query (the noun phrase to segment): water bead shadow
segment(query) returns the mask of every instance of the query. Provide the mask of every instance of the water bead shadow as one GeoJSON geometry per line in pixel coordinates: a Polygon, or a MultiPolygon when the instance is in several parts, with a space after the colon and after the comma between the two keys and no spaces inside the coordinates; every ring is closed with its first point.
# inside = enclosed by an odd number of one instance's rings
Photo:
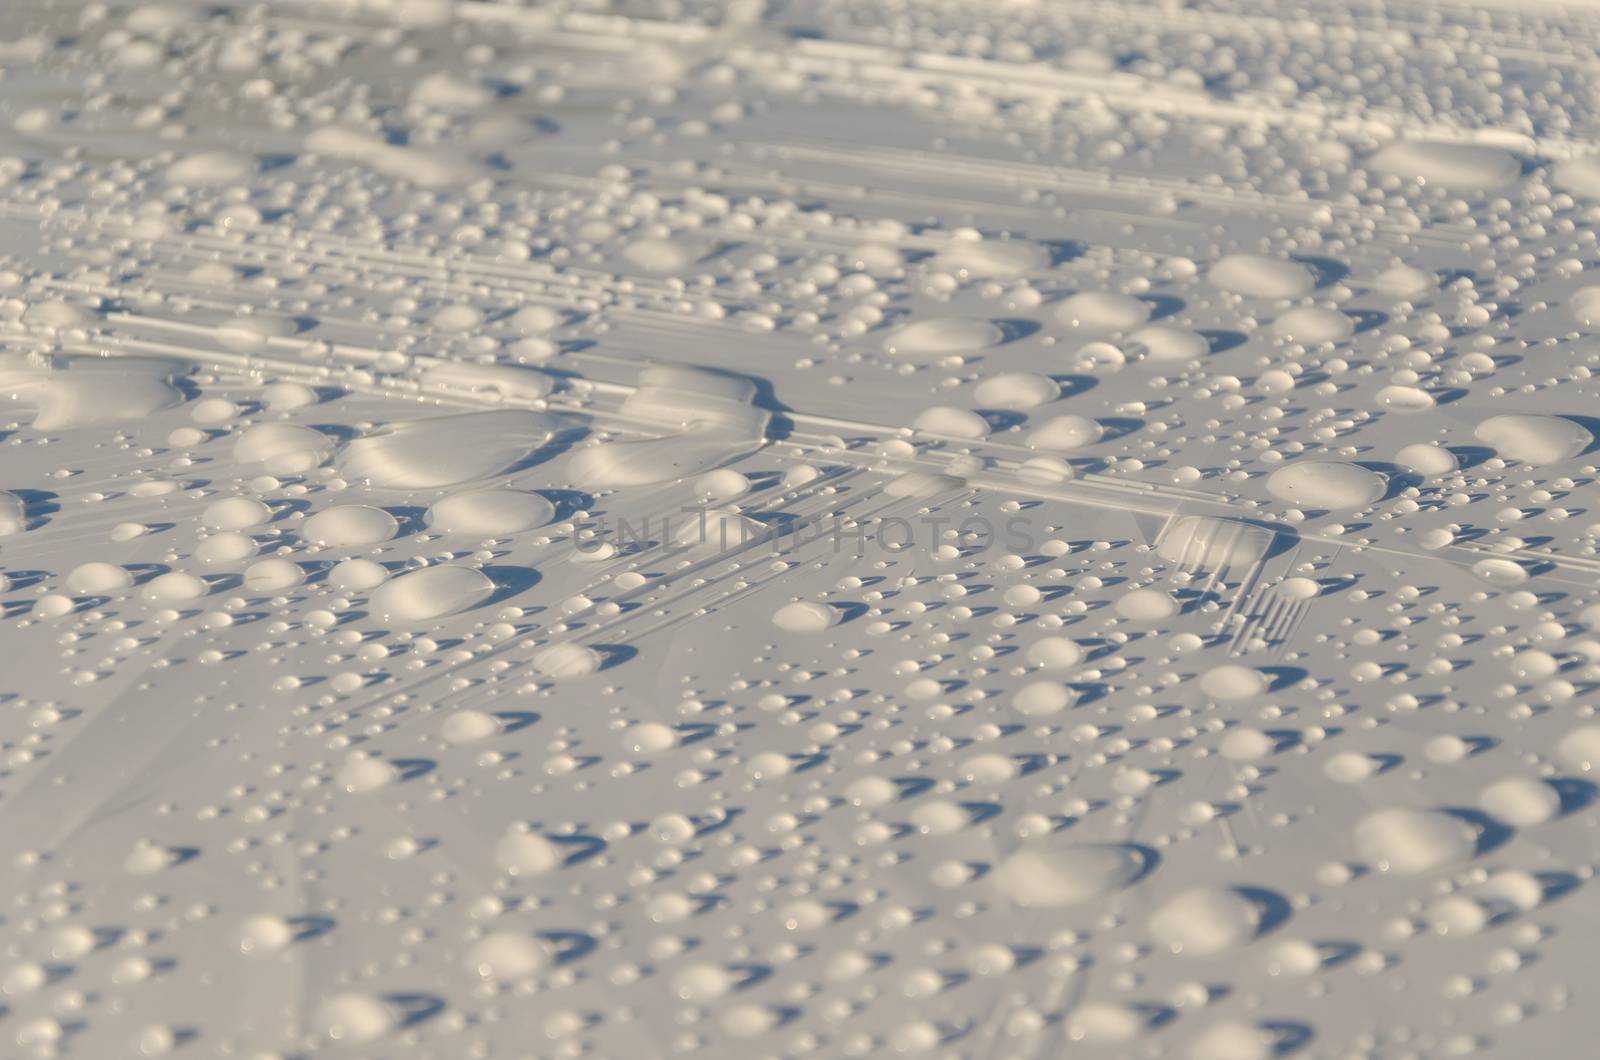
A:
{"type": "Polygon", "coordinates": [[[482,573],[494,583],[496,590],[479,604],[478,608],[498,606],[537,585],[542,579],[542,575],[534,567],[500,564],[480,568],[482,573]]]}

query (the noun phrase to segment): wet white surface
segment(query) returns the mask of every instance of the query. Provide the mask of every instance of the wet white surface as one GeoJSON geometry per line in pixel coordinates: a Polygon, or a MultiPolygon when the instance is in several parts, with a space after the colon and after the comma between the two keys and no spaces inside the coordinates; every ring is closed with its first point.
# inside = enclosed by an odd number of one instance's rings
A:
{"type": "Polygon", "coordinates": [[[467,0],[104,3],[9,0],[0,13],[0,1057],[972,1057],[1581,1057],[1591,1053],[1600,677],[1599,123],[1594,105],[1600,12],[1584,3],[679,2],[517,4],[467,0]]]}

